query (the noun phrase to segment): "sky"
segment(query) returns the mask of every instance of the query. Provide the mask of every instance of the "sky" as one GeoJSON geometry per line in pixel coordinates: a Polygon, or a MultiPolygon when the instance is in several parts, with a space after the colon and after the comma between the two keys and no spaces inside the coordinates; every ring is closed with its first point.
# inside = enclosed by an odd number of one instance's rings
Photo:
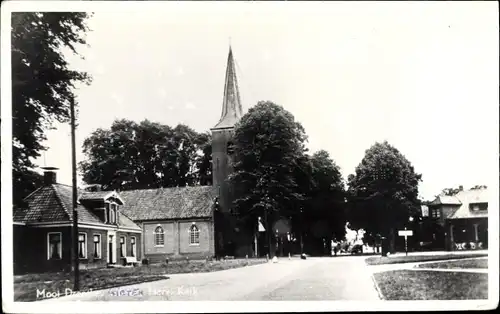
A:
{"type": "MultiPolygon", "coordinates": [[[[324,148],[340,167],[345,178],[354,172],[370,145],[386,140],[403,154],[422,175],[420,194],[425,199],[430,199],[444,188],[462,185],[466,188],[479,184],[498,183],[498,137],[498,101],[499,73],[498,10],[496,2],[413,2],[382,3],[378,2],[254,3],[197,3],[133,6],[93,7],[95,14],[87,23],[92,30],[86,36],[89,47],[77,48],[84,59],[67,54],[71,67],[88,72],[94,79],[90,86],[78,86],[76,93],[80,105],[77,135],[77,161],[83,160],[82,143],[96,128],[109,128],[114,120],[124,118],[138,122],[147,119],[173,126],[183,122],[198,131],[207,131],[217,123],[221,113],[225,70],[229,45],[233,49],[244,112],[261,100],[270,100],[289,110],[304,127],[309,138],[308,146],[311,152],[324,148]]],[[[68,125],[56,125],[57,130],[49,131],[45,145],[50,148],[36,161],[38,166],[59,166],[58,182],[71,184],[70,130],[68,125]]]]}

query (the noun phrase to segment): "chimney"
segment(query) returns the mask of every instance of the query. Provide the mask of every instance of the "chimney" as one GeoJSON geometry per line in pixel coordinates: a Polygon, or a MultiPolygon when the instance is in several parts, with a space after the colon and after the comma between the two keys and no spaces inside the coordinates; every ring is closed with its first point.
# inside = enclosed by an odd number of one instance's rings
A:
{"type": "Polygon", "coordinates": [[[459,191],[463,191],[463,185],[460,185],[459,187],[459,191]]]}
{"type": "Polygon", "coordinates": [[[60,169],[59,168],[53,167],[42,167],[42,168],[44,171],[44,185],[48,185],[55,184],[57,183],[56,176],[56,171],[60,169]]]}

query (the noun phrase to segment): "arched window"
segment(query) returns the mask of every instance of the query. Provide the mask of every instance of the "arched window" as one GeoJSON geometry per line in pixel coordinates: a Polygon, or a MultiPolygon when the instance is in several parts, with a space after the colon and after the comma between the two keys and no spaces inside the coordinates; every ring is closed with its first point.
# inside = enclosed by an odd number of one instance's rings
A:
{"type": "Polygon", "coordinates": [[[190,238],[190,245],[198,245],[199,243],[199,230],[197,226],[193,224],[190,228],[189,232],[190,238]]]}
{"type": "Polygon", "coordinates": [[[217,158],[216,161],[216,170],[219,170],[219,158],[217,158]]]}
{"type": "Polygon", "coordinates": [[[154,238],[155,246],[163,246],[164,244],[164,231],[162,227],[161,226],[157,226],[154,232],[154,238]]]}

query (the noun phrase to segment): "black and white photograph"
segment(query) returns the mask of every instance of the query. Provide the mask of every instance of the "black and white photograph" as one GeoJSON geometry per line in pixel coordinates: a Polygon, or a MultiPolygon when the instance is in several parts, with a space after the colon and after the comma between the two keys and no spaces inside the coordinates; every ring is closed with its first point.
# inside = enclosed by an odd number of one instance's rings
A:
{"type": "Polygon", "coordinates": [[[39,313],[230,312],[283,312],[494,309],[498,306],[499,190],[499,12],[497,1],[450,2],[390,1],[4,1],[1,8],[2,307],[5,312],[39,313]]]}

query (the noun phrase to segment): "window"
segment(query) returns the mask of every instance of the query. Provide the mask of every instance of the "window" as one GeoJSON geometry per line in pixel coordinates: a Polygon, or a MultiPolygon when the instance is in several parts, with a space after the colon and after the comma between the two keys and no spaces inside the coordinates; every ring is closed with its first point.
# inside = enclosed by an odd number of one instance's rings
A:
{"type": "Polygon", "coordinates": [[[154,238],[155,246],[163,246],[164,244],[164,231],[162,227],[161,226],[157,226],[154,232],[154,238]]]}
{"type": "Polygon", "coordinates": [[[487,210],[488,206],[488,203],[474,203],[469,205],[471,211],[480,211],[487,210]]]}
{"type": "Polygon", "coordinates": [[[219,165],[220,161],[219,163],[219,158],[217,158],[216,161],[216,170],[219,170],[219,165]]]}
{"type": "Polygon", "coordinates": [[[190,228],[189,232],[190,236],[190,245],[199,245],[199,230],[198,228],[194,223],[190,228]]]}
{"type": "Polygon", "coordinates": [[[62,236],[61,232],[49,232],[47,236],[48,248],[48,260],[59,259],[63,258],[62,257],[62,236]]]}
{"type": "Polygon", "coordinates": [[[110,204],[110,222],[111,224],[115,224],[116,222],[116,208],[117,208],[116,204],[110,204]]]}
{"type": "Polygon", "coordinates": [[[433,210],[432,208],[431,214],[432,212],[432,217],[435,218],[439,218],[440,216],[440,209],[438,208],[434,208],[433,210]]]}
{"type": "Polygon", "coordinates": [[[94,259],[100,259],[101,257],[101,235],[97,234],[96,233],[93,237],[93,250],[94,248],[93,255],[94,259]]]}
{"type": "Polygon", "coordinates": [[[136,239],[135,237],[131,237],[131,255],[132,257],[136,257],[136,239]]]}
{"type": "Polygon", "coordinates": [[[126,244],[125,237],[121,236],[123,237],[120,237],[120,257],[125,257],[126,255],[126,244]]]}
{"type": "Polygon", "coordinates": [[[87,258],[87,254],[86,245],[87,234],[85,233],[79,233],[78,236],[78,257],[81,259],[83,259],[87,258]]]}

